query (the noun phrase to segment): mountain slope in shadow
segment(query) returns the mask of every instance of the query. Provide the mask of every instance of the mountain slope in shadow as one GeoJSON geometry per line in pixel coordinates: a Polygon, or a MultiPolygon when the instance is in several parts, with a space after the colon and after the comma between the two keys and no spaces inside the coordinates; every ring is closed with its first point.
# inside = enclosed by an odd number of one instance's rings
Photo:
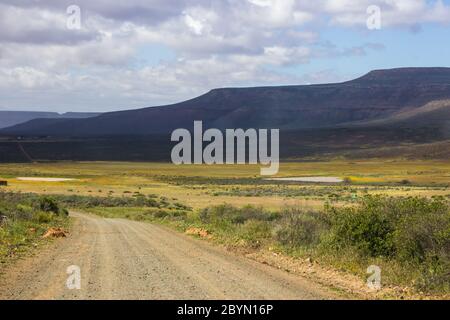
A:
{"type": "Polygon", "coordinates": [[[89,161],[93,160],[132,161],[170,161],[171,149],[175,143],[170,142],[171,130],[177,128],[191,128],[194,120],[204,120],[204,127],[231,128],[280,128],[280,155],[282,159],[343,157],[399,157],[435,159],[448,159],[447,148],[450,142],[450,68],[409,68],[371,72],[362,78],[339,84],[256,88],[218,89],[197,98],[170,106],[109,113],[86,119],[37,119],[0,131],[0,162],[29,161],[29,156],[34,160],[72,160],[89,161]]]}
{"type": "Polygon", "coordinates": [[[199,97],[173,105],[107,113],[89,119],[67,119],[63,120],[39,119],[5,129],[0,132],[6,134],[29,136],[37,135],[42,136],[79,137],[112,136],[167,134],[177,128],[191,128],[194,120],[203,120],[205,127],[226,128],[278,128],[288,130],[313,129],[337,126],[344,123],[357,122],[388,118],[400,112],[408,112],[421,107],[432,101],[450,99],[450,68],[403,68],[397,69],[373,71],[360,78],[343,83],[303,86],[293,86],[215,89],[199,97]]]}
{"type": "Polygon", "coordinates": [[[68,112],[68,113],[61,114],[54,112],[45,112],[23,111],[0,111],[0,129],[9,127],[36,119],[53,119],[72,118],[76,119],[94,117],[99,115],[99,113],[68,112]]]}

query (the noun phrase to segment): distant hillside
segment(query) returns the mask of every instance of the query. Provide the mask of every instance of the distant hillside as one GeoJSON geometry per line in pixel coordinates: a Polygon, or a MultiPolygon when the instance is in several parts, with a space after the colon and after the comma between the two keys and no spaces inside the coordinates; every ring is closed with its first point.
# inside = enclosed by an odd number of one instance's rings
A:
{"type": "Polygon", "coordinates": [[[35,119],[45,118],[50,119],[73,118],[86,118],[93,117],[99,115],[99,113],[82,113],[72,112],[61,114],[54,112],[40,112],[18,111],[0,111],[0,129],[12,126],[26,122],[35,119]]]}
{"type": "Polygon", "coordinates": [[[197,98],[174,105],[119,112],[113,112],[86,119],[36,119],[0,131],[0,162],[40,160],[170,161],[170,152],[173,145],[170,141],[170,132],[176,128],[191,128],[194,120],[203,120],[205,127],[232,128],[280,128],[280,155],[282,159],[342,157],[393,157],[447,159],[450,136],[450,68],[409,68],[401,69],[373,71],[358,79],[338,84],[253,88],[217,89],[197,98]]]}
{"type": "Polygon", "coordinates": [[[435,101],[432,101],[421,107],[409,110],[399,112],[385,118],[368,121],[354,122],[343,124],[338,127],[347,128],[359,128],[359,130],[365,130],[377,128],[380,130],[396,129],[398,131],[402,129],[409,129],[434,131],[434,135],[438,136],[442,139],[450,139],[450,100],[439,100],[435,101]]]}
{"type": "Polygon", "coordinates": [[[166,134],[177,128],[191,128],[194,120],[203,120],[205,127],[230,128],[278,128],[288,130],[313,129],[336,126],[345,123],[386,118],[398,113],[413,110],[433,101],[450,99],[450,68],[403,68],[399,69],[373,71],[360,78],[343,83],[303,86],[293,86],[215,89],[204,95],[178,104],[127,111],[106,113],[93,118],[83,119],[51,120],[35,120],[6,129],[1,133],[27,136],[46,135],[57,137],[85,137],[166,134]]]}
{"type": "Polygon", "coordinates": [[[394,125],[413,122],[417,125],[440,125],[450,118],[450,100],[438,100],[427,103],[426,105],[412,109],[395,113],[385,118],[380,119],[342,124],[341,126],[349,125],[358,126],[367,126],[390,125],[394,125]]]}
{"type": "Polygon", "coordinates": [[[450,159],[450,140],[448,140],[439,142],[423,144],[417,144],[406,146],[384,147],[374,148],[363,150],[352,150],[351,152],[347,152],[343,154],[346,158],[355,159],[380,158],[395,158],[418,159],[423,159],[446,160],[450,159]]]}
{"type": "MultiPolygon", "coordinates": [[[[315,158],[323,159],[336,157],[359,158],[385,157],[392,158],[448,159],[450,138],[448,127],[450,120],[449,105],[448,100],[432,102],[416,109],[395,114],[391,117],[375,121],[339,127],[301,129],[295,130],[280,130],[280,155],[282,159],[315,158]]],[[[171,149],[175,143],[170,143],[170,133],[160,135],[85,137],[80,138],[62,137],[22,137],[18,139],[14,137],[0,137],[0,162],[18,162],[34,160],[39,161],[56,160],[103,161],[170,161],[171,149]]],[[[55,121],[50,119],[41,121],[55,121]]],[[[56,121],[65,121],[63,118],[56,121]]]]}

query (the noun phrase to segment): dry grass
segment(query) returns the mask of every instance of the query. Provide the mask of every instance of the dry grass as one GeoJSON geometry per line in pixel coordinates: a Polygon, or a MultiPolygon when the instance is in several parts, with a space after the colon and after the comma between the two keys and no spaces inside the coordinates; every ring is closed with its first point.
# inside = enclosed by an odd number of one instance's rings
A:
{"type": "MultiPolygon", "coordinates": [[[[259,182],[259,166],[251,165],[230,166],[225,165],[211,166],[202,165],[178,166],[168,163],[91,162],[59,162],[53,163],[19,164],[0,164],[0,178],[8,180],[9,185],[7,189],[11,191],[31,192],[46,194],[75,194],[99,196],[127,196],[137,192],[144,194],[157,194],[176,199],[195,208],[202,208],[212,204],[229,203],[239,206],[248,204],[262,205],[270,209],[275,209],[288,205],[316,208],[321,207],[326,199],[322,197],[288,197],[282,194],[276,194],[256,197],[252,196],[227,195],[225,191],[233,187],[244,188],[262,188],[259,182]],[[71,178],[79,179],[74,181],[56,182],[21,181],[15,178],[32,176],[71,178]],[[237,181],[233,185],[233,180],[227,185],[223,185],[220,179],[248,179],[248,184],[237,181]],[[179,176],[185,178],[177,184],[161,178],[162,176],[172,178],[175,182],[179,176]],[[201,180],[197,180],[193,177],[207,179],[208,185],[201,180]],[[191,183],[189,177],[193,178],[191,183]]],[[[350,177],[355,193],[384,194],[396,196],[405,195],[416,195],[427,196],[440,195],[447,196],[450,192],[448,188],[450,181],[450,161],[411,161],[395,160],[383,161],[379,160],[347,161],[336,160],[328,162],[296,162],[282,163],[278,177],[307,176],[325,176],[350,177]],[[400,185],[401,180],[408,180],[412,185],[400,185]]],[[[325,186],[309,184],[309,188],[320,190],[325,186]]],[[[286,188],[296,189],[299,185],[290,185],[286,188]]],[[[336,186],[337,190],[343,186],[336,186]]]]}

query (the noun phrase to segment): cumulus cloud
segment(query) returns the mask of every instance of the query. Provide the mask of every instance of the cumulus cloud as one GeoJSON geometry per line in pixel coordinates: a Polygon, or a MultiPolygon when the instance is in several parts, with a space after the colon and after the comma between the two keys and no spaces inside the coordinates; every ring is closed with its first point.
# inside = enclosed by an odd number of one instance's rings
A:
{"type": "Polygon", "coordinates": [[[421,0],[362,0],[358,1],[346,0],[327,0],[323,2],[324,12],[330,15],[331,24],[347,26],[356,26],[365,25],[367,20],[366,9],[370,6],[377,6],[381,9],[383,26],[387,27],[394,26],[408,26],[410,27],[429,22],[442,23],[450,23],[450,5],[445,5],[442,0],[433,1],[421,0]]]}
{"type": "Polygon", "coordinates": [[[81,29],[69,30],[66,25],[66,8],[75,3],[70,0],[0,0],[0,107],[29,109],[38,108],[64,110],[106,110],[148,106],[179,101],[205,92],[214,87],[287,84],[342,80],[342,76],[328,69],[301,75],[281,71],[285,67],[306,65],[315,60],[353,56],[360,57],[385,48],[382,44],[369,42],[345,47],[322,38],[322,29],[332,27],[366,30],[367,9],[368,5],[378,5],[382,10],[383,28],[405,27],[418,32],[423,23],[450,23],[450,6],[441,1],[413,0],[316,0],[229,0],[214,1],[194,0],[132,0],[120,2],[81,0],[75,1],[81,10],[81,29]],[[146,63],[142,48],[149,45],[163,47],[174,55],[161,58],[158,63],[146,63]]]}

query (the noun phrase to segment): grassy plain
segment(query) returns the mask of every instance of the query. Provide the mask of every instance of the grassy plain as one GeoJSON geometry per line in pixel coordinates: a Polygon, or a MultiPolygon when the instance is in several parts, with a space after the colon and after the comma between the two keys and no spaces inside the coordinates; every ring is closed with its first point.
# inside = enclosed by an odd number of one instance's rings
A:
{"type": "Polygon", "coordinates": [[[200,209],[213,204],[229,203],[238,206],[250,204],[263,206],[269,209],[276,209],[289,205],[315,208],[322,207],[325,201],[345,202],[366,194],[382,194],[394,196],[432,196],[437,195],[450,196],[450,161],[367,160],[363,161],[354,161],[336,160],[328,162],[290,162],[282,163],[277,177],[324,176],[347,177],[351,180],[351,184],[326,185],[322,184],[275,182],[264,180],[259,174],[259,166],[252,165],[230,166],[225,165],[213,166],[200,165],[178,166],[167,163],[93,162],[66,162],[22,164],[0,164],[0,179],[9,181],[5,189],[10,191],[30,192],[44,194],[73,194],[99,196],[130,196],[137,192],[145,195],[152,194],[162,195],[170,199],[174,198],[196,209],[200,209]],[[73,178],[77,180],[61,182],[19,181],[17,177],[50,177],[73,178]]]}
{"type": "MultiPolygon", "coordinates": [[[[376,253],[372,256],[355,250],[353,235],[337,235],[346,239],[353,239],[350,246],[341,247],[343,242],[338,242],[340,250],[326,241],[335,231],[329,226],[358,222],[357,228],[364,227],[363,234],[374,232],[375,244],[386,237],[371,229],[376,224],[355,220],[371,210],[360,207],[367,195],[380,195],[392,197],[418,197],[448,201],[450,197],[450,161],[364,160],[359,161],[335,160],[326,162],[286,162],[281,165],[278,177],[307,177],[314,176],[345,178],[345,183],[328,184],[269,181],[259,175],[260,166],[251,165],[229,166],[209,166],[203,165],[177,166],[165,163],[103,162],[56,162],[20,164],[0,164],[0,179],[8,182],[8,187],[0,187],[0,191],[57,195],[56,199],[66,206],[79,208],[106,217],[120,217],[143,221],[167,223],[183,231],[190,229],[206,229],[214,234],[214,241],[253,250],[281,246],[279,250],[295,256],[312,257],[328,265],[360,275],[364,278],[366,266],[372,263],[383,266],[388,283],[407,286],[431,277],[417,268],[417,263],[392,257],[383,250],[383,258],[376,253]],[[331,205],[344,221],[322,220],[325,204],[331,205]],[[23,181],[19,177],[70,178],[75,180],[58,182],[44,181],[23,181]],[[363,208],[353,216],[345,209],[348,205],[363,208]],[[290,207],[299,210],[292,221],[288,220],[290,207]],[[310,234],[317,234],[317,239],[309,239],[310,234]],[[292,235],[291,239],[284,239],[284,235],[292,235]],[[320,213],[311,216],[309,212],[320,213]]],[[[366,219],[380,219],[380,226],[390,225],[387,235],[403,232],[415,242],[424,232],[403,225],[396,220],[383,220],[385,212],[408,212],[417,211],[416,220],[407,226],[416,227],[433,222],[430,229],[439,229],[437,234],[425,233],[432,243],[441,239],[448,242],[448,236],[440,231],[440,227],[445,227],[447,216],[442,216],[439,221],[429,218],[421,208],[435,208],[434,203],[416,202],[385,200],[373,206],[368,204],[367,208],[378,208],[366,219]]],[[[426,260],[438,255],[444,262],[431,269],[436,273],[449,262],[446,253],[439,252],[423,257],[419,265],[425,265],[426,260]]],[[[440,290],[448,293],[448,283],[445,276],[440,290]]],[[[388,246],[400,252],[402,248],[394,247],[405,242],[400,240],[388,246]]],[[[358,230],[351,227],[342,230],[358,230]]]]}

